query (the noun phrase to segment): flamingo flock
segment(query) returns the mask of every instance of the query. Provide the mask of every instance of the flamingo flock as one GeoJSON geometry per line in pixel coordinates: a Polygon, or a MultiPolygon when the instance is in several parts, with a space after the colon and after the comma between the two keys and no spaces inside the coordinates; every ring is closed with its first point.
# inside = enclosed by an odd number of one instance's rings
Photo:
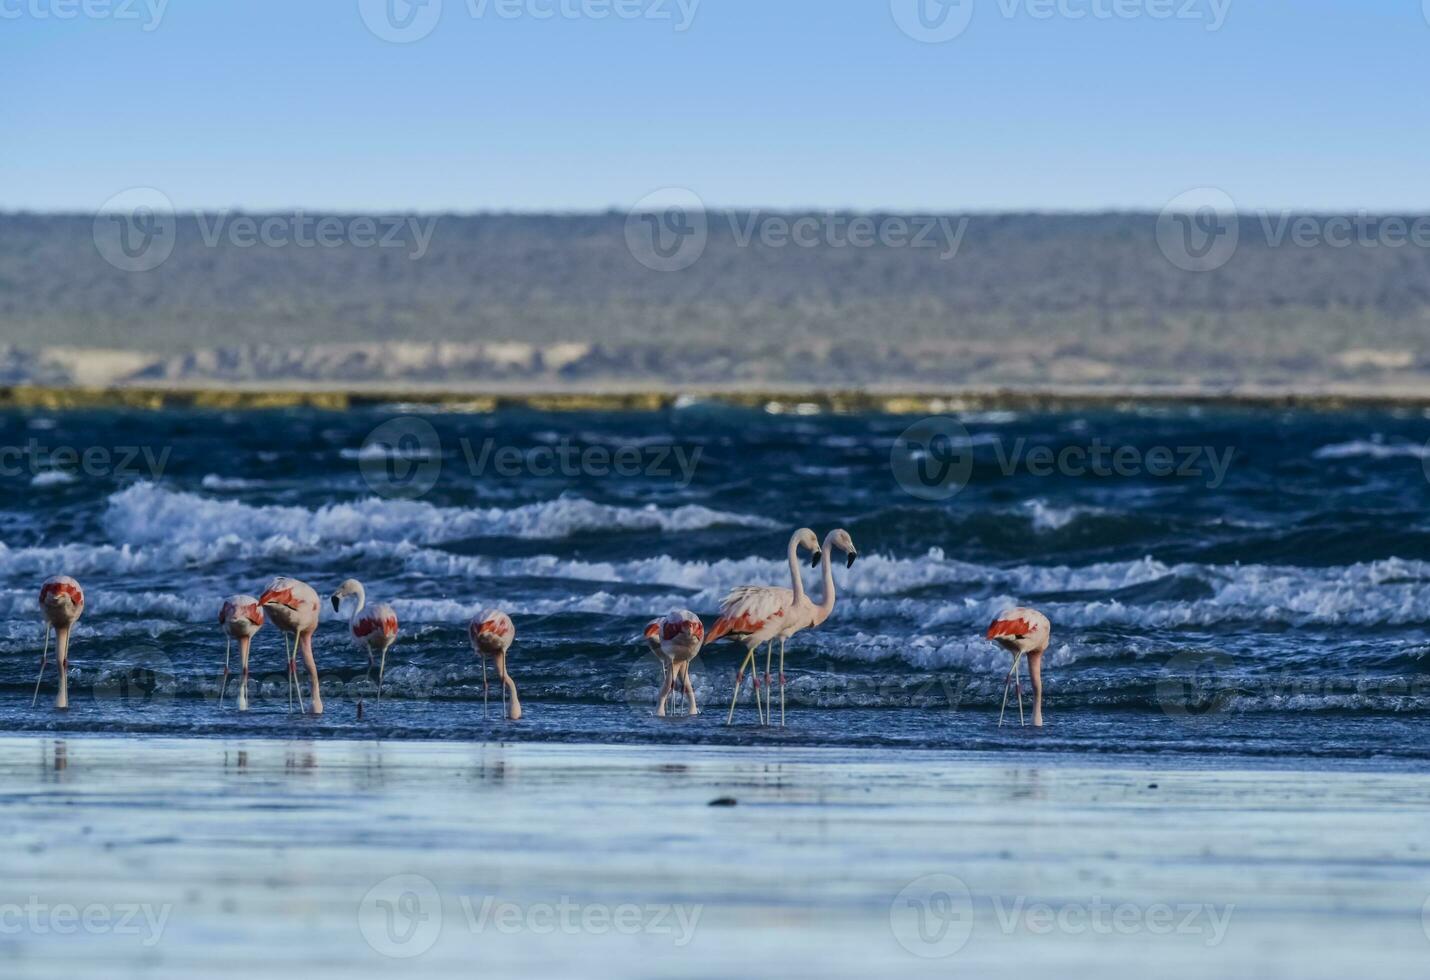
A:
{"type": "MultiPolygon", "coordinates": [[[[799,528],[789,538],[786,550],[790,587],[755,584],[737,586],[721,602],[719,615],[707,633],[699,616],[687,609],[674,609],[649,623],[642,634],[649,652],[661,665],[662,679],[655,707],[656,717],[666,717],[673,696],[682,699],[688,717],[699,713],[689,667],[705,646],[727,638],[744,646],[744,656],[737,667],[726,725],[732,724],[748,671],[757,723],[773,725],[775,680],[779,688],[779,726],[786,723],[785,643],[802,632],[822,626],[835,610],[836,592],[832,554],[843,553],[847,570],[859,555],[847,529],[830,530],[821,543],[812,529],[799,528]],[[810,566],[820,568],[821,594],[817,604],[805,591],[801,571],[802,552],[810,553],[810,566]],[[762,646],[766,649],[763,671],[757,657],[762,646]],[[779,641],[778,669],[774,668],[773,651],[779,641]]],[[[224,599],[217,617],[227,639],[219,700],[222,707],[230,678],[232,643],[238,642],[241,674],[237,700],[238,711],[248,711],[249,664],[252,639],[269,620],[284,638],[290,713],[296,696],[299,712],[323,713],[320,678],[312,647],[322,608],[317,590],[295,578],[280,576],[272,579],[259,597],[240,593],[224,599]],[[308,674],[311,709],[305,704],[297,664],[300,651],[308,674]]],[[[983,635],[1013,656],[1004,686],[998,725],[1003,726],[1011,690],[1016,692],[1020,724],[1025,724],[1021,664],[1026,658],[1033,697],[1031,725],[1042,728],[1042,658],[1050,643],[1051,623],[1035,609],[1015,606],[999,614],[983,635]]],[[[374,665],[378,670],[377,693],[380,702],[387,654],[400,635],[396,611],[385,602],[368,605],[363,584],[348,578],[329,597],[335,614],[348,602],[348,629],[353,643],[367,654],[369,682],[374,665]]],[[[54,632],[58,674],[56,709],[68,709],[68,656],[71,633],[83,611],[86,599],[78,581],[60,574],[43,582],[38,601],[47,628],[32,705],[36,704],[48,662],[50,632],[54,632]]],[[[493,607],[470,619],[467,631],[472,650],[482,665],[484,718],[487,711],[490,664],[502,688],[503,718],[515,722],[523,717],[517,686],[506,665],[516,631],[511,616],[493,607]]]]}

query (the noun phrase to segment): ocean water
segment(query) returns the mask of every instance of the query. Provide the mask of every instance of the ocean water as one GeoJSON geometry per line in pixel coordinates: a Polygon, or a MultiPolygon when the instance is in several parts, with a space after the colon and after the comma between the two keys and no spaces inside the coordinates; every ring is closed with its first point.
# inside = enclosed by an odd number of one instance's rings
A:
{"type": "MultiPolygon", "coordinates": [[[[1339,760],[1419,768],[1430,756],[1430,486],[1425,473],[1430,422],[1419,413],[1329,413],[1195,409],[967,413],[924,424],[956,437],[923,450],[900,438],[917,417],[829,415],[792,405],[761,412],[693,402],[659,413],[429,412],[398,405],[363,411],[0,413],[0,728],[13,731],[823,745],[1339,760]],[[743,583],[788,584],[785,541],[798,525],[849,530],[861,555],[852,569],[836,563],[837,609],[825,625],[788,645],[786,727],[760,727],[747,690],[731,727],[725,725],[740,648],[727,642],[702,652],[693,670],[701,715],[653,718],[658,669],[638,639],[645,622],[677,605],[712,621],[724,592],[743,583]],[[224,595],[259,591],[277,573],[301,577],[325,596],[350,576],[397,610],[403,631],[390,656],[380,705],[344,621],[327,607],[315,643],[327,710],[320,719],[289,713],[281,640],[270,625],[254,639],[252,712],[217,700],[226,642],[215,620],[224,595]],[[996,612],[1013,603],[1036,605],[1052,619],[1043,730],[997,724],[1008,657],[981,637],[996,612]],[[87,608],[71,647],[71,710],[53,711],[54,664],[31,708],[43,632],[35,603],[41,580],[54,573],[75,575],[86,589],[87,608]],[[464,637],[468,618],[496,605],[517,622],[510,665],[526,714],[513,724],[483,706],[481,670],[464,637]]],[[[818,594],[818,572],[805,568],[806,587],[818,594]]]]}

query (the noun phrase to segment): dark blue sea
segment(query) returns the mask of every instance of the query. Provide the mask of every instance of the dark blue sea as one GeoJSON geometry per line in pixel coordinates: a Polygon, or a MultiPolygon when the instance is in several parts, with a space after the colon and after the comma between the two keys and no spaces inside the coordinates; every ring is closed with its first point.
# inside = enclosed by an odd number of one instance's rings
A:
{"type": "Polygon", "coordinates": [[[0,413],[0,730],[329,737],[791,744],[1195,756],[1204,759],[1365,761],[1418,769],[1430,756],[1430,484],[1425,476],[1430,419],[1416,413],[1190,409],[948,413],[942,417],[837,415],[790,403],[751,411],[688,400],[663,413],[457,412],[398,405],[351,411],[32,411],[0,413]],[[799,526],[848,529],[861,555],[852,568],[835,567],[838,601],[831,620],[788,645],[787,727],[760,727],[747,693],[730,728],[725,723],[740,648],[728,642],[703,651],[693,668],[702,714],[658,719],[652,710],[660,670],[639,641],[644,623],[673,607],[689,607],[711,624],[723,594],[741,583],[789,585],[784,545],[799,526]],[[253,711],[217,699],[226,643],[215,619],[224,595],[259,591],[277,573],[301,577],[326,597],[348,576],[396,609],[402,624],[379,704],[345,622],[327,607],[315,643],[327,710],[319,719],[289,712],[281,639],[269,625],[254,640],[253,711]],[[1011,604],[1035,605],[1052,619],[1043,730],[997,724],[1008,657],[981,637],[990,619],[1011,604]],[[71,710],[54,711],[54,664],[31,708],[43,632],[35,599],[42,579],[59,572],[81,580],[88,602],[71,650],[71,710]],[[468,618],[492,605],[510,612],[518,632],[509,661],[526,709],[518,724],[483,715],[481,669],[464,636],[468,618]]]}

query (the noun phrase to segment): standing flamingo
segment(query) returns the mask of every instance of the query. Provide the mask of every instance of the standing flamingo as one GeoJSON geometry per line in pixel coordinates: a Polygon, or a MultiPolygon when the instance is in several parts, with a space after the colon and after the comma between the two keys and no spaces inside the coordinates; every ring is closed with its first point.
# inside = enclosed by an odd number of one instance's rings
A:
{"type": "Polygon", "coordinates": [[[39,674],[31,707],[36,704],[47,661],[50,630],[55,631],[58,669],[58,688],[55,707],[62,710],[68,710],[67,660],[70,632],[84,610],[84,595],[77,581],[69,576],[59,575],[44,580],[39,596],[39,605],[46,622],[45,640],[39,674]]]}
{"type": "Polygon", "coordinates": [[[721,603],[721,614],[707,634],[707,645],[726,635],[743,642],[746,648],[746,655],[738,670],[727,724],[731,724],[747,665],[755,664],[752,680],[757,710],[762,725],[766,719],[760,702],[758,666],[755,653],[760,646],[775,639],[782,628],[785,610],[794,602],[805,597],[799,566],[799,548],[812,551],[814,565],[819,562],[819,544],[814,532],[807,528],[799,528],[790,537],[787,549],[787,556],[791,577],[791,588],[747,585],[734,588],[721,603]]]}
{"type": "Polygon", "coordinates": [[[1007,704],[1009,683],[1015,684],[1019,703],[1020,724],[1024,724],[1022,694],[1019,664],[1021,659],[1026,655],[1034,694],[1033,727],[1042,727],[1042,698],[1041,659],[1050,642],[1050,622],[1046,616],[1031,608],[1016,607],[1003,611],[988,627],[985,638],[992,640],[1013,655],[1013,665],[1006,677],[999,723],[1001,728],[1007,704]]]}
{"type": "Polygon", "coordinates": [[[356,598],[349,620],[350,631],[355,642],[367,652],[369,662],[368,679],[375,659],[380,657],[378,691],[378,701],[381,697],[386,653],[398,636],[398,619],[392,607],[384,603],[365,606],[365,590],[362,584],[353,578],[343,581],[331,598],[334,611],[339,613],[342,600],[348,597],[356,598]]]}
{"type": "MultiPolygon", "coordinates": [[[[806,594],[793,601],[783,617],[783,625],[778,634],[780,649],[779,675],[782,727],[785,719],[785,680],[784,665],[786,641],[801,630],[821,626],[833,612],[836,596],[830,556],[836,548],[846,554],[846,568],[851,568],[857,557],[857,551],[849,533],[842,529],[835,529],[827,534],[822,547],[816,554],[822,567],[822,600],[817,606],[806,594]]],[[[767,648],[767,688],[769,667],[767,648]]]]}
{"type": "Polygon", "coordinates": [[[487,659],[493,659],[503,688],[504,713],[509,720],[520,720],[521,708],[515,683],[507,671],[506,664],[507,652],[515,636],[514,624],[508,615],[499,610],[489,609],[471,620],[468,628],[469,638],[474,650],[482,662],[484,689],[484,717],[486,717],[488,689],[487,659]],[[510,707],[507,701],[508,690],[510,694],[510,707]]]}
{"type": "Polygon", "coordinates": [[[319,622],[320,602],[318,595],[309,585],[290,577],[279,576],[272,580],[258,600],[275,625],[284,635],[288,666],[290,711],[294,689],[297,691],[300,711],[304,710],[301,688],[297,678],[297,653],[301,644],[306,666],[310,676],[313,715],[321,715],[323,711],[319,679],[312,648],[313,636],[319,622]],[[293,640],[291,650],[286,639],[291,633],[293,640]]]}
{"type": "Polygon", "coordinates": [[[242,712],[249,709],[247,692],[249,677],[249,659],[251,639],[265,623],[265,617],[258,599],[246,594],[237,594],[225,598],[217,619],[227,635],[225,662],[221,686],[220,707],[222,706],[230,671],[230,655],[233,640],[238,639],[241,666],[241,684],[238,697],[238,710],[242,712]]]}
{"type": "Polygon", "coordinates": [[[657,703],[656,717],[665,717],[667,701],[676,683],[682,681],[689,716],[699,714],[692,683],[689,677],[689,669],[691,662],[701,649],[704,635],[703,625],[698,616],[688,610],[674,609],[661,619],[651,622],[644,633],[665,666],[662,688],[657,703]]]}

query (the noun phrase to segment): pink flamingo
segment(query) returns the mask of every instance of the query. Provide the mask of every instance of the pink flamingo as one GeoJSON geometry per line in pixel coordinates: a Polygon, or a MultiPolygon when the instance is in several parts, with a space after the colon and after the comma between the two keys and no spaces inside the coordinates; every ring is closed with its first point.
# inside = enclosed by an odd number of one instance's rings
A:
{"type": "Polygon", "coordinates": [[[698,616],[688,610],[675,609],[646,626],[645,636],[653,651],[665,666],[662,688],[658,698],[656,716],[665,718],[667,701],[676,683],[683,681],[683,691],[688,705],[688,716],[699,714],[694,689],[689,677],[690,663],[700,651],[704,636],[703,624],[698,616]]]}
{"type": "Polygon", "coordinates": [[[738,670],[727,725],[732,722],[746,667],[752,664],[756,665],[752,680],[757,711],[762,725],[766,719],[760,700],[759,681],[756,652],[762,644],[771,643],[782,632],[784,611],[795,602],[804,598],[804,590],[799,567],[799,550],[803,548],[813,552],[813,565],[819,562],[819,542],[813,531],[807,528],[799,528],[790,537],[787,548],[787,557],[791,578],[791,588],[747,585],[734,588],[721,603],[721,613],[706,636],[706,646],[727,635],[742,642],[746,648],[746,655],[738,670]]]}
{"type": "Polygon", "coordinates": [[[39,605],[46,621],[45,644],[35,691],[32,701],[32,707],[36,704],[46,665],[51,628],[55,631],[58,669],[58,688],[55,707],[62,710],[68,710],[67,661],[70,633],[84,610],[84,595],[77,581],[69,576],[59,575],[44,580],[39,596],[39,605]]]}
{"type": "Polygon", "coordinates": [[[225,598],[217,619],[227,635],[225,660],[219,705],[222,706],[230,671],[230,656],[233,639],[238,641],[241,664],[241,683],[238,699],[238,710],[242,712],[249,709],[247,691],[249,676],[249,659],[251,639],[265,623],[265,616],[258,599],[246,594],[237,594],[225,598]]]}
{"type": "Polygon", "coordinates": [[[473,618],[468,627],[469,639],[483,666],[484,700],[484,717],[486,717],[488,690],[487,660],[493,660],[503,687],[503,699],[504,713],[509,720],[520,720],[521,708],[515,683],[507,671],[506,664],[507,652],[515,636],[514,624],[508,615],[499,610],[490,609],[473,618]],[[508,690],[510,694],[510,707],[507,700],[508,690]]]}
{"type": "Polygon", "coordinates": [[[365,606],[365,590],[362,584],[353,578],[343,581],[331,598],[334,611],[339,613],[342,600],[349,597],[356,599],[349,618],[351,634],[356,643],[367,651],[369,663],[368,678],[375,659],[380,657],[378,691],[378,701],[381,697],[386,653],[398,636],[398,619],[392,607],[384,603],[377,603],[371,606],[365,606]]]}
{"type": "Polygon", "coordinates": [[[1031,608],[1017,607],[1003,611],[988,627],[985,638],[992,640],[1013,655],[1013,664],[1006,678],[999,724],[1001,728],[1007,704],[1009,683],[1015,683],[1019,704],[1020,724],[1024,724],[1022,692],[1018,664],[1026,655],[1034,694],[1033,727],[1042,727],[1042,698],[1041,659],[1050,642],[1050,622],[1046,616],[1031,608]]]}
{"type": "MultiPolygon", "coordinates": [[[[783,625],[778,634],[780,642],[780,657],[779,674],[781,709],[781,727],[785,722],[785,683],[784,662],[786,641],[800,631],[822,625],[833,612],[836,596],[830,555],[837,549],[846,554],[846,568],[851,568],[858,554],[851,537],[845,529],[835,529],[827,534],[821,549],[815,553],[820,559],[823,592],[821,601],[817,606],[806,594],[794,599],[783,617],[783,625]]],[[[769,657],[767,648],[766,681],[767,689],[769,682],[769,657]]]]}
{"type": "Polygon", "coordinates": [[[318,625],[321,605],[318,595],[309,585],[290,577],[278,576],[270,582],[258,601],[274,624],[284,635],[288,666],[290,711],[292,704],[293,691],[297,691],[300,711],[304,710],[301,688],[297,678],[297,653],[301,644],[306,666],[310,676],[313,715],[321,715],[323,711],[319,679],[312,648],[313,635],[318,625]],[[293,638],[292,647],[288,646],[287,638],[291,634],[293,638]]]}

